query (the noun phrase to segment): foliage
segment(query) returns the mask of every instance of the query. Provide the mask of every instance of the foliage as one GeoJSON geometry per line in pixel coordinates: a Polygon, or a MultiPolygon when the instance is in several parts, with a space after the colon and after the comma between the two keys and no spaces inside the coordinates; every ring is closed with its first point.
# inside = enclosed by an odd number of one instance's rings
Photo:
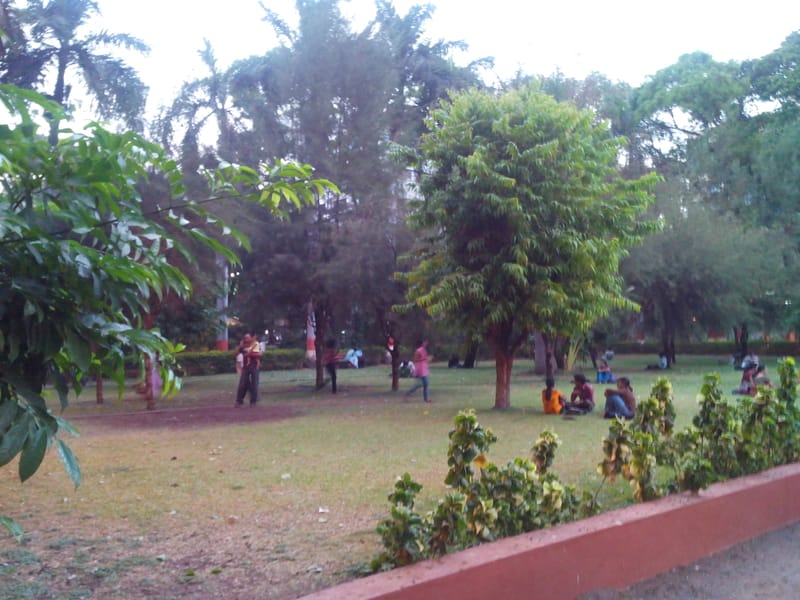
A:
{"type": "Polygon", "coordinates": [[[555,433],[548,430],[544,430],[536,441],[532,449],[532,458],[538,472],[544,475],[552,465],[557,447],[560,445],[560,441],[555,433]]]}
{"type": "Polygon", "coordinates": [[[388,570],[394,567],[414,563],[425,556],[425,540],[428,536],[429,528],[423,520],[421,516],[413,511],[415,498],[422,486],[414,480],[406,473],[396,481],[394,492],[390,494],[388,499],[392,505],[391,518],[383,521],[379,524],[377,530],[384,543],[385,551],[371,563],[373,570],[388,570]]]}
{"type": "MultiPolygon", "coordinates": [[[[64,465],[76,485],[81,481],[78,461],[57,433],[76,431],[48,408],[45,384],[51,385],[63,410],[69,390],[79,393],[85,376],[110,377],[123,390],[126,358],[144,356],[160,362],[165,393],[176,392],[180,384],[171,367],[174,355],[182,349],[145,324],[151,305],[169,293],[185,299],[191,293],[189,281],[170,259],[176,255],[191,263],[192,256],[170,231],[178,229],[202,245],[235,262],[237,256],[205,230],[191,224],[197,219],[244,243],[246,239],[206,211],[200,201],[186,197],[175,163],[164,156],[163,150],[134,133],[113,134],[94,123],[85,133],[70,132],[52,145],[38,130],[43,111],[63,119],[61,107],[37,94],[10,86],[0,86],[0,100],[12,119],[2,127],[0,219],[0,381],[0,467],[19,455],[19,477],[24,482],[37,470],[49,446],[56,445],[64,465]],[[166,226],[156,221],[144,208],[137,184],[155,176],[165,180],[168,192],[161,200],[166,226]]],[[[299,204],[314,194],[332,187],[327,181],[310,179],[310,167],[279,163],[256,170],[226,165],[208,176],[213,194],[253,198],[272,208],[283,198],[299,204]]]]}
{"type": "Polygon", "coordinates": [[[416,306],[464,331],[477,332],[491,345],[498,361],[495,408],[507,408],[510,404],[507,375],[513,363],[513,355],[534,330],[553,336],[583,332],[613,307],[636,308],[623,295],[617,266],[629,247],[656,226],[639,218],[648,204],[655,176],[627,182],[621,179],[616,160],[622,141],[610,135],[607,127],[596,123],[592,111],[579,111],[572,105],[558,103],[532,86],[498,95],[477,91],[458,93],[431,113],[416,165],[421,173],[421,199],[411,203],[411,224],[421,235],[411,272],[399,276],[408,286],[408,306],[416,306]],[[586,285],[587,273],[591,274],[592,285],[586,285]]]}
{"type": "MultiPolygon", "coordinates": [[[[67,110],[72,88],[79,86],[95,100],[94,108],[103,119],[121,118],[129,128],[140,132],[143,128],[142,114],[144,109],[147,89],[135,70],[123,60],[113,55],[113,51],[146,53],[150,49],[140,39],[127,34],[104,31],[85,33],[88,22],[99,13],[98,3],[91,0],[32,0],[17,6],[9,6],[7,15],[11,31],[10,51],[0,58],[0,82],[40,91],[67,110]],[[52,83],[52,89],[44,90],[44,83],[52,83]]],[[[55,143],[58,124],[63,118],[60,112],[51,114],[52,122],[51,143],[55,143]]]]}
{"type": "Polygon", "coordinates": [[[517,458],[501,468],[489,462],[486,453],[497,438],[478,422],[473,410],[460,412],[454,419],[454,427],[449,434],[448,463],[449,469],[445,482],[455,490],[437,503],[436,509],[422,517],[413,512],[413,498],[408,496],[408,475],[396,483],[396,492],[389,497],[393,505],[391,518],[381,522],[377,528],[385,549],[372,563],[373,570],[383,570],[408,563],[413,556],[417,560],[441,555],[479,543],[574,520],[578,514],[590,512],[589,508],[581,505],[573,486],[562,484],[557,476],[545,470],[552,462],[559,440],[553,432],[543,432],[533,448],[534,459],[542,468],[530,460],[517,458]]]}
{"type": "Polygon", "coordinates": [[[603,458],[597,469],[602,479],[594,495],[585,490],[580,501],[574,487],[562,484],[550,470],[559,441],[555,434],[545,430],[536,441],[532,450],[533,461],[517,457],[502,468],[489,462],[485,454],[497,438],[477,421],[473,410],[459,412],[449,436],[447,484],[456,489],[439,502],[435,511],[423,516],[413,512],[413,497],[422,488],[406,475],[396,485],[390,519],[383,520],[377,528],[386,550],[372,563],[372,569],[387,569],[488,541],[571,521],[598,511],[597,496],[606,479],[614,482],[620,476],[629,482],[634,500],[645,502],[679,490],[698,491],[717,481],[800,459],[800,415],[794,403],[797,392],[797,375],[792,358],[780,361],[781,389],[762,387],[754,399],[746,398],[737,406],[730,406],[722,397],[718,375],[707,375],[701,390],[699,413],[693,418],[693,426],[673,435],[675,414],[670,381],[659,377],[633,420],[613,419],[602,443],[603,458]],[[659,476],[659,467],[673,467],[675,479],[664,481],[659,476]]]}

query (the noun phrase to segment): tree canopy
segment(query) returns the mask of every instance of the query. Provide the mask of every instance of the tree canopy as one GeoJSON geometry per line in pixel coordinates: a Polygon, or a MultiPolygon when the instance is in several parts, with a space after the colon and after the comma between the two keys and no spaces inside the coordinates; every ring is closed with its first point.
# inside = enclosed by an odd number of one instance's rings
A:
{"type": "Polygon", "coordinates": [[[495,408],[510,406],[510,374],[515,352],[535,330],[549,336],[583,332],[613,307],[635,307],[622,293],[623,285],[617,268],[627,249],[655,226],[640,217],[650,202],[655,175],[628,182],[620,176],[617,158],[624,141],[609,134],[607,125],[597,122],[592,111],[579,111],[573,104],[559,103],[532,85],[496,96],[488,92],[470,91],[457,94],[431,113],[419,153],[421,198],[411,204],[411,223],[423,236],[413,256],[418,261],[406,276],[409,302],[425,309],[430,315],[445,319],[466,331],[477,332],[493,347],[497,371],[495,408]]]}

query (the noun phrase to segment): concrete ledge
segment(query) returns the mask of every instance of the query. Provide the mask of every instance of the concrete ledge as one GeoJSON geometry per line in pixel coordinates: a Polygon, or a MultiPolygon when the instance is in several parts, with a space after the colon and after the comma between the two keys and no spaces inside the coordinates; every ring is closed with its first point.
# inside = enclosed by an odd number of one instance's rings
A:
{"type": "Polygon", "coordinates": [[[307,596],[306,600],[357,599],[401,599],[405,600],[502,598],[506,600],[574,598],[583,593],[599,589],[621,589],[678,566],[685,565],[772,530],[800,521],[800,462],[757,474],[717,484],[695,495],[686,493],[612,511],[568,524],[500,540],[451,555],[353,581],[307,596]]]}

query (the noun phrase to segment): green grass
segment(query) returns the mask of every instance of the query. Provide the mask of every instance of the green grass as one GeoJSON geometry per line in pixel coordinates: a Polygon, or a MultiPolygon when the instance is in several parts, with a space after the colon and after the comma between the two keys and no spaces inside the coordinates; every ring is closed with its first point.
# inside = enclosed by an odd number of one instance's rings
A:
{"type": "MultiPolygon", "coordinates": [[[[566,482],[594,492],[601,480],[596,471],[609,422],[601,418],[604,385],[596,385],[596,413],[570,420],[542,414],[540,396],[544,378],[533,374],[531,361],[518,360],[512,377],[511,410],[494,411],[494,364],[482,363],[475,370],[449,369],[435,364],[431,374],[431,405],[421,402],[421,393],[405,402],[402,393],[413,381],[401,378],[401,391],[391,393],[388,367],[340,370],[337,403],[322,402],[332,397],[328,390],[314,391],[312,370],[263,373],[260,389],[262,405],[302,405],[302,415],[278,421],[242,423],[202,428],[107,429],[92,419],[76,419],[82,436],[67,440],[81,461],[84,482],[76,491],[51,451],[38,474],[23,485],[15,484],[15,465],[0,470],[4,494],[0,511],[20,521],[40,553],[78,554],[91,545],[95,562],[81,570],[83,587],[90,578],[114,580],[140,564],[145,577],[156,577],[160,571],[152,569],[157,557],[181,552],[168,546],[173,537],[209,536],[211,545],[219,544],[219,532],[238,527],[255,546],[261,564],[288,565],[294,572],[308,564],[333,563],[331,577],[348,578],[349,567],[372,558],[380,547],[374,528],[388,513],[387,497],[397,477],[407,472],[424,486],[417,508],[427,511],[445,492],[448,437],[456,413],[473,407],[481,423],[499,438],[488,458],[497,464],[529,455],[532,444],[544,429],[552,429],[562,441],[552,469],[566,482]]],[[[678,431],[690,423],[697,408],[696,399],[705,373],[720,372],[723,391],[736,388],[741,374],[717,357],[679,357],[678,365],[666,372],[644,371],[652,357],[619,356],[610,363],[616,375],[629,375],[638,398],[645,398],[657,377],[667,375],[674,389],[678,431]]],[[[236,378],[235,374],[190,378],[177,398],[158,400],[159,409],[215,405],[243,411],[232,407],[236,378]]],[[[142,398],[127,390],[119,402],[111,399],[96,406],[92,389],[72,403],[64,417],[144,411],[142,398]]],[[[628,484],[621,480],[604,486],[600,499],[606,509],[632,502],[628,484]]],[[[556,385],[568,395],[571,376],[559,374],[556,385]]],[[[191,564],[187,567],[208,573],[219,564],[191,564]]],[[[19,566],[26,559],[12,560],[6,554],[5,562],[19,566]]],[[[775,362],[768,362],[769,373],[776,376],[775,362]]],[[[591,364],[582,369],[593,379],[591,364]]],[[[7,579],[0,571],[0,590],[7,579]]]]}

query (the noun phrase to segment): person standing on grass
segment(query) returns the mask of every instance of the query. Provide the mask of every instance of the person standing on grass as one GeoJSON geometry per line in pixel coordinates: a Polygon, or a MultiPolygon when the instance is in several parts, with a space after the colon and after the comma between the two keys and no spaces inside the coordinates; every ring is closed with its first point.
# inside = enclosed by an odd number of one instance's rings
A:
{"type": "Polygon", "coordinates": [[[341,358],[340,354],[337,351],[335,341],[332,339],[326,342],[326,348],[323,354],[322,362],[330,377],[331,383],[332,393],[337,394],[337,364],[341,358]]]}
{"type": "Polygon", "coordinates": [[[430,357],[427,351],[428,340],[423,340],[418,341],[418,346],[414,354],[414,376],[419,380],[405,393],[405,397],[409,396],[422,386],[423,391],[423,396],[424,402],[429,403],[428,389],[429,383],[429,363],[430,357]]]}
{"type": "Polygon", "coordinates": [[[250,407],[254,406],[258,400],[258,391],[260,362],[262,354],[258,340],[249,334],[246,334],[242,340],[237,350],[243,354],[243,366],[239,381],[236,398],[236,407],[242,406],[245,395],[249,392],[250,396],[250,407]]]}

